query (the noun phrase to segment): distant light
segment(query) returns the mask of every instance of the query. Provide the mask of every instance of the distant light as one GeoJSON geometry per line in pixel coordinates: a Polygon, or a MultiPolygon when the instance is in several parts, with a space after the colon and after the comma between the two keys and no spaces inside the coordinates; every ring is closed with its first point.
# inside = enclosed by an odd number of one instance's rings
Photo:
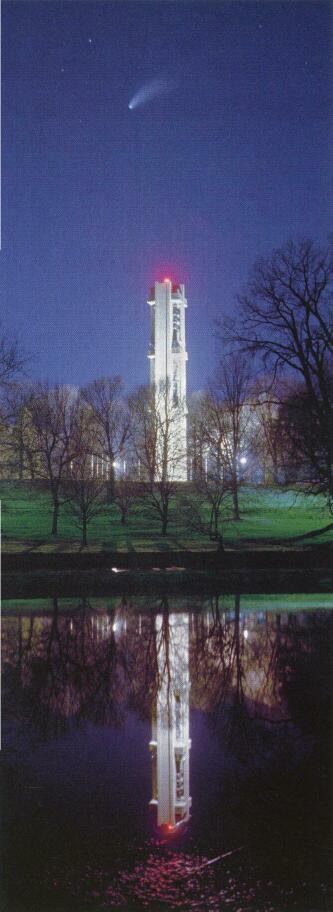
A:
{"type": "Polygon", "coordinates": [[[120,568],[114,567],[111,568],[112,572],[116,573],[120,572],[119,569],[120,568]]]}
{"type": "Polygon", "coordinates": [[[113,622],[112,628],[113,632],[116,632],[118,628],[118,626],[119,626],[117,622],[115,622],[114,624],[113,622]]]}
{"type": "Polygon", "coordinates": [[[169,283],[171,280],[168,278],[164,278],[164,283],[169,283]]]}
{"type": "Polygon", "coordinates": [[[244,456],[240,458],[240,462],[241,464],[245,465],[247,461],[247,458],[244,456]]]}
{"type": "Polygon", "coordinates": [[[247,640],[249,635],[249,631],[246,629],[243,631],[243,635],[246,640],[247,640]]]}
{"type": "Polygon", "coordinates": [[[173,828],[174,828],[172,824],[169,824],[168,827],[169,830],[173,830],[173,828]]]}

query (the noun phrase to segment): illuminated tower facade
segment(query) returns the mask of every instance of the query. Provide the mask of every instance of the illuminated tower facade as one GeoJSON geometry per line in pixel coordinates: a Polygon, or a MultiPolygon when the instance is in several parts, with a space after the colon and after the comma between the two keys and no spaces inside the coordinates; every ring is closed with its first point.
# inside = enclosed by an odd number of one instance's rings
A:
{"type": "Polygon", "coordinates": [[[187,481],[187,418],[186,395],[186,363],[188,358],[185,342],[185,311],[187,307],[184,284],[173,284],[168,278],[161,282],[156,282],[148,301],[151,312],[151,330],[148,357],[150,364],[150,384],[154,386],[159,407],[162,408],[163,396],[167,397],[169,412],[172,417],[173,430],[171,435],[174,440],[170,447],[169,466],[170,475],[177,481],[187,481]]]}
{"type": "Polygon", "coordinates": [[[167,831],[173,831],[189,820],[191,804],[189,776],[189,757],[191,744],[189,733],[189,623],[188,613],[170,614],[167,620],[161,614],[156,617],[156,639],[159,675],[159,686],[152,725],[152,738],[149,745],[152,759],[152,798],[149,804],[156,809],[156,821],[158,826],[167,831]]]}

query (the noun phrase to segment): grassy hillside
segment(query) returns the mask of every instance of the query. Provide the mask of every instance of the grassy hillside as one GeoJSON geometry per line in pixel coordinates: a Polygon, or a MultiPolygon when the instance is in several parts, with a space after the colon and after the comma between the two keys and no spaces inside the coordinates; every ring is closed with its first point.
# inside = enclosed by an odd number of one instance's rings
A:
{"type": "MultiPolygon", "coordinates": [[[[324,529],[331,523],[332,519],[322,498],[304,495],[291,491],[263,488],[243,488],[240,495],[240,501],[242,517],[240,521],[226,520],[224,530],[225,544],[230,547],[276,546],[286,544],[298,546],[312,541],[318,544],[332,539],[332,529],[324,529]],[[305,535],[321,529],[325,530],[312,538],[302,539],[305,535]]],[[[80,546],[80,532],[63,505],[59,519],[59,532],[56,538],[50,535],[52,511],[50,498],[47,493],[34,488],[2,484],[0,488],[2,507],[2,550],[14,551],[25,549],[42,550],[77,550],[80,546]]],[[[184,522],[178,502],[174,501],[172,505],[168,535],[164,539],[160,533],[160,524],[149,508],[138,505],[134,508],[126,525],[121,526],[118,508],[112,505],[107,514],[92,520],[88,530],[89,549],[134,550],[148,550],[189,548],[193,549],[216,548],[204,535],[189,530],[184,522]]]]}

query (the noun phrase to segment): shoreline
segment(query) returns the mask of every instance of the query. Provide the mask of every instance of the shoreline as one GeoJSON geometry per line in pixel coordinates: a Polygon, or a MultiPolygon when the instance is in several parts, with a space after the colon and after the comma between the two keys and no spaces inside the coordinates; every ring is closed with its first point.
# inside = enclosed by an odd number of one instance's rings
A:
{"type": "Polygon", "coordinates": [[[309,569],[309,559],[314,567],[333,570],[333,543],[317,545],[310,544],[299,548],[287,547],[284,541],[280,541],[273,547],[230,548],[226,547],[222,553],[216,550],[178,549],[137,551],[133,549],[128,551],[95,550],[41,552],[33,550],[12,551],[2,551],[2,574],[17,572],[30,572],[38,570],[82,570],[103,568],[128,570],[167,569],[173,568],[212,571],[218,575],[221,571],[269,569],[309,569]]]}
{"type": "Polygon", "coordinates": [[[221,554],[215,551],[180,551],[114,552],[110,551],[41,553],[28,551],[2,554],[2,598],[38,597],[129,595],[209,595],[239,592],[247,593],[264,592],[332,592],[333,547],[328,544],[297,549],[266,549],[226,550],[221,554]]]}
{"type": "Polygon", "coordinates": [[[2,598],[79,596],[134,595],[169,595],[186,594],[215,595],[224,593],[297,592],[332,592],[332,580],[333,552],[331,546],[323,545],[301,550],[267,550],[225,551],[222,555],[215,552],[198,552],[182,551],[130,553],[105,552],[89,553],[64,553],[48,554],[26,552],[2,555],[2,598]]]}

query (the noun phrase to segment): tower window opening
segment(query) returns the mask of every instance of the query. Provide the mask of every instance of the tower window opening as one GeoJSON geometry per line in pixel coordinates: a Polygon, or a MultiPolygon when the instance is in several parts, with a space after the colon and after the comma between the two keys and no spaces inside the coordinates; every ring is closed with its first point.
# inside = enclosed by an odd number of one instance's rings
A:
{"type": "Polygon", "coordinates": [[[180,756],[176,756],[176,796],[177,800],[181,800],[184,796],[184,765],[183,760],[180,756]]]}
{"type": "Polygon", "coordinates": [[[173,349],[174,349],[180,346],[181,339],[180,322],[180,309],[177,305],[173,305],[173,330],[172,345],[173,349]]]}
{"type": "Polygon", "coordinates": [[[182,732],[181,704],[180,697],[179,693],[175,693],[175,722],[176,736],[177,740],[180,740],[182,732]]]}
{"type": "Polygon", "coordinates": [[[178,369],[176,364],[174,367],[173,377],[172,396],[173,407],[178,407],[179,403],[179,374],[178,369]]]}

